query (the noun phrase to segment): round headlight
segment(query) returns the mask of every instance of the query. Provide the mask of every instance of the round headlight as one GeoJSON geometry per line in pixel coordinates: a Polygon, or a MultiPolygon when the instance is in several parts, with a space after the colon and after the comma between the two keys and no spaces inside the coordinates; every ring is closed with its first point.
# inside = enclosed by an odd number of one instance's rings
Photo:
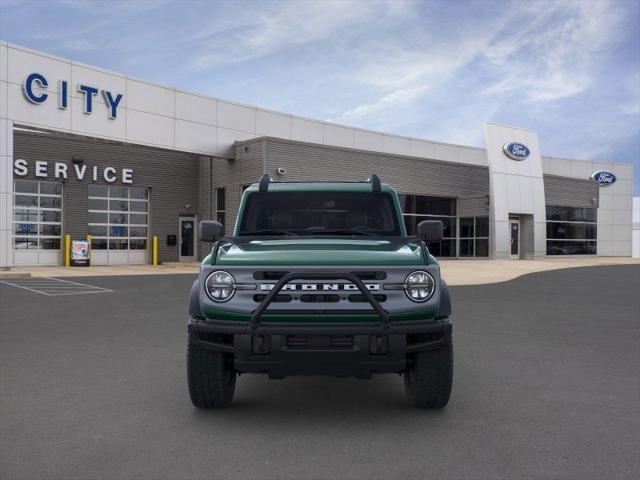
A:
{"type": "Polygon", "coordinates": [[[235,280],[232,275],[224,271],[216,271],[208,275],[205,286],[205,291],[212,300],[216,302],[225,302],[232,298],[236,290],[235,280]]]}
{"type": "Polygon", "coordinates": [[[415,271],[408,275],[405,281],[405,292],[409,299],[416,302],[423,302],[428,300],[433,294],[435,290],[435,280],[430,274],[424,271],[415,271]]]}

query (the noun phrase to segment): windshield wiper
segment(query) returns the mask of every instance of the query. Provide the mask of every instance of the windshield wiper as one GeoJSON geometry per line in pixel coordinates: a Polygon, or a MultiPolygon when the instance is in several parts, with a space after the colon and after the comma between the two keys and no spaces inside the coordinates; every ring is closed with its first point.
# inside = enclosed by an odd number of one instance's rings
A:
{"type": "Polygon", "coordinates": [[[264,229],[259,230],[246,232],[241,232],[241,236],[248,236],[271,235],[277,235],[288,236],[290,235],[295,236],[299,235],[291,231],[284,230],[264,229]]]}

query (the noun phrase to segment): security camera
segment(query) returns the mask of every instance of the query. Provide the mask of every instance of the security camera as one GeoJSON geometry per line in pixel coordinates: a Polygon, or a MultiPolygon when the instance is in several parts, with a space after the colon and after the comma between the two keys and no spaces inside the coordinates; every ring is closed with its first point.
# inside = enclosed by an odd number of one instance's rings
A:
{"type": "Polygon", "coordinates": [[[286,168],[278,167],[277,170],[278,175],[285,175],[287,174],[287,170],[286,168]]]}

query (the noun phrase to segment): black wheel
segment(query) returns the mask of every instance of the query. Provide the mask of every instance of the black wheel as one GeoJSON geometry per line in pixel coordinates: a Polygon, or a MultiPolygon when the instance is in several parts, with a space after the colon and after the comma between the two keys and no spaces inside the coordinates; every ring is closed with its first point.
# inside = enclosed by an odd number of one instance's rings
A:
{"type": "Polygon", "coordinates": [[[190,399],[194,406],[200,408],[219,408],[229,406],[233,398],[236,381],[236,373],[233,367],[233,359],[232,355],[207,350],[199,347],[189,342],[187,356],[188,383],[190,399]]]}
{"type": "Polygon", "coordinates": [[[407,360],[407,367],[404,373],[405,390],[408,398],[417,408],[442,408],[446,406],[451,394],[453,374],[453,343],[450,335],[448,341],[437,349],[411,354],[407,360]]]}

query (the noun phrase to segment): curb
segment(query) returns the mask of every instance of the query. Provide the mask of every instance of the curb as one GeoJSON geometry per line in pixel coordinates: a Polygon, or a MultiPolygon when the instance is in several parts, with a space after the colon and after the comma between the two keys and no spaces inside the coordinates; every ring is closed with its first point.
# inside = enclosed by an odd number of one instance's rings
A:
{"type": "Polygon", "coordinates": [[[8,272],[0,272],[0,280],[6,280],[19,279],[30,278],[32,274],[28,273],[8,272]]]}

